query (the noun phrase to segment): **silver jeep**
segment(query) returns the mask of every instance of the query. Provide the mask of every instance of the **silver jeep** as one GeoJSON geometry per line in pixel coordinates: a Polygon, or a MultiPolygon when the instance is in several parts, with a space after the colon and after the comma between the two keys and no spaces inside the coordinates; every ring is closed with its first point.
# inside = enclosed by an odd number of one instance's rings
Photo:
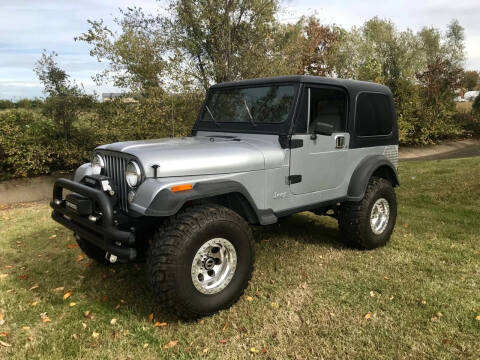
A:
{"type": "Polygon", "coordinates": [[[339,223],[339,240],[360,249],[372,249],[387,244],[396,222],[397,204],[394,189],[397,185],[398,131],[391,90],[384,86],[366,82],[306,76],[287,76],[222,83],[210,87],[190,137],[122,142],[101,146],[94,150],[92,162],[78,167],[72,180],[60,179],[54,184],[52,218],[73,231],[80,247],[89,257],[106,264],[146,260],[147,279],[160,302],[184,318],[198,318],[230,306],[241,296],[251,277],[254,259],[254,241],[249,224],[269,225],[290,214],[306,211],[335,217],[339,223]]]}

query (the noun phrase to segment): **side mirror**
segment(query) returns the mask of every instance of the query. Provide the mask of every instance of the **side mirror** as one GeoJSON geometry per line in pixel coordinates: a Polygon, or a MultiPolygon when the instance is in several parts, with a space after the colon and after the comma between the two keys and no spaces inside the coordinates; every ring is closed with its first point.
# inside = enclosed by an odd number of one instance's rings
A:
{"type": "Polygon", "coordinates": [[[318,121],[315,124],[315,128],[314,130],[315,134],[318,134],[330,136],[334,131],[334,126],[331,124],[326,123],[318,121]]]}

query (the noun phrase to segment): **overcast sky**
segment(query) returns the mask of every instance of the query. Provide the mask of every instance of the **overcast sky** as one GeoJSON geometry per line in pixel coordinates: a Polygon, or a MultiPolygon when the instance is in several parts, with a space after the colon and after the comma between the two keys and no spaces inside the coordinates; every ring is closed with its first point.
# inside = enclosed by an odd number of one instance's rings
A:
{"type": "MultiPolygon", "coordinates": [[[[118,15],[118,7],[139,6],[149,11],[158,7],[158,1],[152,0],[0,0],[0,98],[17,100],[26,97],[43,97],[42,89],[32,69],[36,60],[40,57],[42,50],[55,51],[59,54],[57,60],[72,78],[83,84],[88,93],[94,90],[98,93],[116,90],[109,86],[97,87],[90,77],[99,71],[104,67],[88,54],[89,48],[86,44],[77,42],[72,39],[88,29],[87,19],[104,19],[107,24],[111,24],[113,17],[118,15]]],[[[480,70],[480,0],[443,0],[427,1],[411,0],[401,1],[379,0],[347,1],[304,0],[288,1],[283,0],[282,5],[283,9],[279,18],[285,22],[295,22],[300,16],[315,14],[325,23],[335,23],[344,27],[359,26],[369,19],[375,16],[392,20],[401,29],[410,28],[417,31],[424,26],[434,26],[444,31],[451,18],[457,18],[465,29],[467,57],[466,68],[480,70]]]]}

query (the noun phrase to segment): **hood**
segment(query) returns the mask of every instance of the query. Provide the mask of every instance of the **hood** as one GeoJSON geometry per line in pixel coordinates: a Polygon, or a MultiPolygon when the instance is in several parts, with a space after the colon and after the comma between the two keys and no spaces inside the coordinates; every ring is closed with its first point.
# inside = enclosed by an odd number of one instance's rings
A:
{"type": "Polygon", "coordinates": [[[261,170],[268,168],[281,166],[284,161],[284,151],[280,147],[277,137],[265,139],[238,137],[234,137],[230,134],[222,136],[218,134],[212,135],[201,136],[176,138],[169,138],[115,143],[98,147],[97,149],[122,152],[133,155],[141,162],[147,177],[153,177],[152,165],[159,165],[157,176],[163,177],[220,174],[261,170]]]}

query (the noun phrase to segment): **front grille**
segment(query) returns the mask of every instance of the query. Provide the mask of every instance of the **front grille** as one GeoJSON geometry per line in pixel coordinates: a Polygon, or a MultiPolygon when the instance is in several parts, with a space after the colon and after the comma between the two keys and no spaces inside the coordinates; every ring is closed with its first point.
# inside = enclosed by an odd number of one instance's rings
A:
{"type": "Polygon", "coordinates": [[[128,188],[125,177],[125,172],[128,160],[128,159],[125,155],[118,153],[116,154],[108,152],[110,153],[101,153],[105,161],[105,175],[112,179],[117,189],[118,200],[118,204],[121,210],[127,212],[128,208],[128,202],[127,198],[128,194],[128,188]]]}

